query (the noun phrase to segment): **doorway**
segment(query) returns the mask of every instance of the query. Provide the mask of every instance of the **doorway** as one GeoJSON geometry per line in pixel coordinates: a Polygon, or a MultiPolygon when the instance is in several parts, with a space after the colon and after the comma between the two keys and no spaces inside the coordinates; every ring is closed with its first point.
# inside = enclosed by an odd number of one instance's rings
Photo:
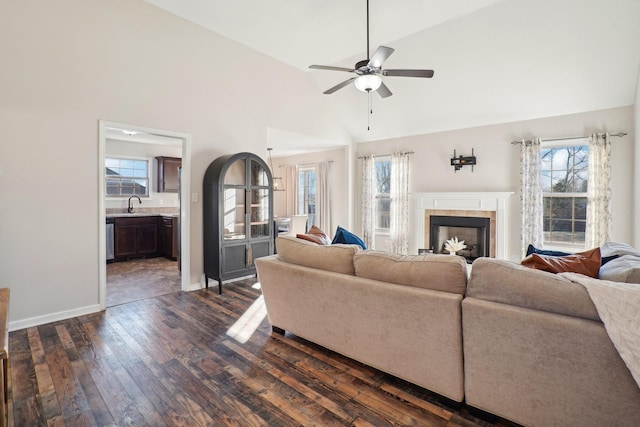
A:
{"type": "Polygon", "coordinates": [[[184,133],[104,121],[99,121],[99,266],[99,303],[102,308],[175,291],[185,291],[190,289],[189,214],[191,136],[184,133]],[[174,241],[177,255],[169,258],[134,254],[123,262],[106,262],[112,257],[109,234],[116,227],[106,222],[125,221],[133,217],[150,219],[158,213],[158,239],[162,236],[164,225],[172,222],[177,232],[174,241]],[[113,180],[109,180],[110,185],[107,191],[107,158],[113,158],[114,153],[125,159],[146,159],[149,170],[145,178],[135,184],[136,188],[131,199],[127,197],[106,197],[114,195],[113,180]],[[155,156],[148,153],[171,154],[182,159],[180,185],[177,194],[161,193],[156,192],[157,170],[155,156]],[[141,191],[141,203],[136,195],[141,191]],[[135,146],[131,153],[124,152],[135,146]],[[128,212],[129,205],[134,212],[128,212]]]}

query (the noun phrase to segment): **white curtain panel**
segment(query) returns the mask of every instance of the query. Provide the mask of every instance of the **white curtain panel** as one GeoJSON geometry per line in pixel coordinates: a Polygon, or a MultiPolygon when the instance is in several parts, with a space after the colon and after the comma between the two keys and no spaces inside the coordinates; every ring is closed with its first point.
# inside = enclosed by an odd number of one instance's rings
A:
{"type": "Polygon", "coordinates": [[[390,251],[396,253],[406,255],[408,252],[408,233],[409,211],[409,154],[405,153],[393,153],[391,159],[390,204],[390,251]]]}
{"type": "Polygon", "coordinates": [[[327,161],[325,162],[321,162],[316,165],[317,176],[316,178],[317,190],[316,219],[319,228],[324,231],[327,235],[331,236],[332,231],[331,222],[331,194],[330,190],[331,186],[331,162],[327,161]]]}
{"type": "Polygon", "coordinates": [[[287,165],[285,177],[286,181],[285,187],[286,191],[286,215],[290,217],[299,213],[297,211],[298,207],[298,167],[295,165],[287,165]]]}
{"type": "Polygon", "coordinates": [[[586,222],[586,247],[591,248],[600,246],[609,240],[609,235],[611,220],[611,208],[610,204],[611,194],[610,182],[611,174],[611,163],[610,159],[611,153],[610,135],[608,134],[592,134],[589,140],[589,166],[587,210],[586,222]]]}
{"type": "Polygon", "coordinates": [[[531,244],[537,247],[542,247],[543,243],[543,200],[541,184],[541,147],[539,138],[536,138],[531,141],[522,140],[520,154],[520,191],[521,213],[521,249],[523,258],[526,253],[527,246],[531,244]]]}
{"type": "Polygon", "coordinates": [[[375,225],[375,161],[373,156],[362,156],[362,186],[361,209],[362,238],[368,249],[375,249],[374,241],[375,225]]]}

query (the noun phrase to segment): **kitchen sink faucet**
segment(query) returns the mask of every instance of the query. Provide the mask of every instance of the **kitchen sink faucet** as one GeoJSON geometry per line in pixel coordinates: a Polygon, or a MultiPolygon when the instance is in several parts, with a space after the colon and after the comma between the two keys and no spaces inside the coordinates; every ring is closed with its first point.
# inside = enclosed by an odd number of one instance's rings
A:
{"type": "Polygon", "coordinates": [[[142,203],[140,197],[136,195],[132,195],[134,196],[130,196],[128,200],[128,213],[132,213],[133,212],[133,208],[131,199],[135,197],[136,198],[138,199],[140,205],[142,203]]]}

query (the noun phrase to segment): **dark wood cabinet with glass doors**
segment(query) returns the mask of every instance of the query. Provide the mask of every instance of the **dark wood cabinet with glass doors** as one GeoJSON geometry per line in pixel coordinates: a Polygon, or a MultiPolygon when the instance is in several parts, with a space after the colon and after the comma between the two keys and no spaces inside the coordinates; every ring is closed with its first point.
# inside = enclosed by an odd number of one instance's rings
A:
{"type": "Polygon", "coordinates": [[[250,153],[240,153],[221,157],[212,162],[205,173],[203,189],[204,264],[206,287],[210,278],[218,281],[220,294],[223,281],[255,274],[254,259],[273,254],[273,209],[272,178],[268,166],[260,157],[250,153]]]}

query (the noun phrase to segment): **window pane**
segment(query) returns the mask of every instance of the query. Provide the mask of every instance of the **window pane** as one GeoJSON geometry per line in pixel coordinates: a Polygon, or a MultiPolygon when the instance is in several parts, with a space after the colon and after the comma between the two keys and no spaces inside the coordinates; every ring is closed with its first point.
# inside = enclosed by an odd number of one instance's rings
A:
{"type": "Polygon", "coordinates": [[[391,162],[388,159],[383,161],[376,161],[375,165],[376,173],[376,193],[383,193],[387,194],[390,193],[391,162]]]}
{"type": "Polygon", "coordinates": [[[109,168],[115,168],[119,167],[119,160],[115,159],[107,158],[105,160],[105,166],[109,168]]]}
{"type": "Polygon", "coordinates": [[[115,158],[105,158],[105,169],[106,195],[110,197],[126,197],[134,195],[145,196],[149,196],[148,161],[144,160],[121,159],[115,158]]]}
{"type": "Polygon", "coordinates": [[[575,211],[574,215],[576,220],[586,220],[587,202],[587,198],[585,197],[576,197],[574,199],[575,211]]]}
{"type": "Polygon", "coordinates": [[[147,171],[145,170],[138,169],[134,170],[134,177],[147,177],[147,171]]]}
{"type": "Polygon", "coordinates": [[[551,192],[551,171],[543,171],[541,174],[541,187],[543,192],[551,192]]]}
{"type": "Polygon", "coordinates": [[[380,198],[376,200],[376,210],[375,227],[381,229],[386,229],[390,228],[390,198],[380,198]]]}

